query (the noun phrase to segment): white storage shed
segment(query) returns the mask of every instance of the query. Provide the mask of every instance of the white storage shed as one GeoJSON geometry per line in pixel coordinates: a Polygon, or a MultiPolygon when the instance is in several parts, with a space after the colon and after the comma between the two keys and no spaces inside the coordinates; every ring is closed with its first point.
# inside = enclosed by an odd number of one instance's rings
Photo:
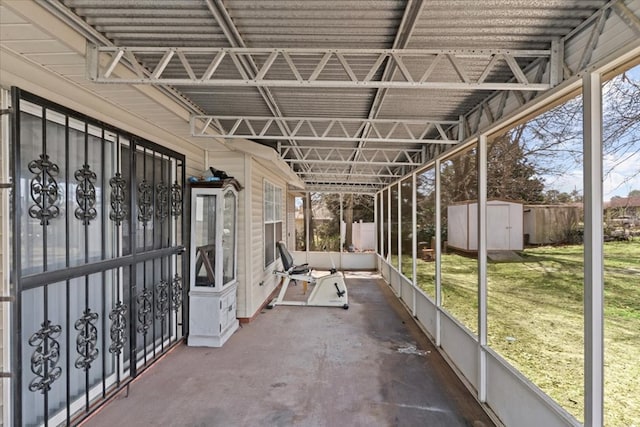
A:
{"type": "MultiPolygon", "coordinates": [[[[488,251],[512,250],[523,250],[523,204],[497,200],[487,201],[487,247],[488,251]]],[[[477,240],[477,202],[454,204],[447,206],[447,222],[448,246],[463,251],[477,251],[478,247],[477,240]]]]}

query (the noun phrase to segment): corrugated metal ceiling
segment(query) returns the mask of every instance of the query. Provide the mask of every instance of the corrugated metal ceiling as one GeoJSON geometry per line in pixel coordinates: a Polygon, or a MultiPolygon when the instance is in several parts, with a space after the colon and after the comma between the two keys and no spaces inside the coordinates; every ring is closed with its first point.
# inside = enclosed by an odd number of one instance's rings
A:
{"type": "MultiPolygon", "coordinates": [[[[552,40],[567,34],[605,4],[604,0],[420,0],[317,1],[266,0],[260,1],[236,0],[60,0],[63,4],[118,46],[213,47],[360,49],[549,49],[552,40]],[[228,22],[221,22],[215,11],[227,17],[228,22]]],[[[283,88],[180,86],[178,90],[209,115],[268,116],[280,114],[285,117],[424,118],[455,120],[486,99],[490,93],[482,90],[363,89],[283,88]]],[[[488,62],[486,58],[469,57],[458,59],[471,78],[481,75],[488,62]]],[[[486,82],[506,82],[514,76],[506,64],[498,64],[487,78],[486,82]]],[[[323,70],[322,79],[344,79],[344,70],[334,57],[323,70]]],[[[291,68],[279,57],[269,71],[270,76],[290,78],[291,68]]],[[[357,75],[366,74],[376,59],[364,57],[349,63],[357,75]]],[[[213,58],[204,56],[189,58],[196,74],[205,70],[213,58]]],[[[434,77],[444,81],[457,79],[453,66],[434,71],[434,77]]],[[[328,171],[330,164],[314,165],[301,163],[293,166],[301,172],[328,171]]],[[[301,74],[310,74],[318,63],[316,58],[296,62],[301,74]]],[[[425,67],[424,60],[406,59],[407,71],[419,75],[425,67]]],[[[237,76],[238,70],[229,59],[220,66],[220,75],[237,76]]],[[[149,69],[153,69],[161,57],[158,53],[138,56],[149,69]]],[[[344,147],[375,147],[370,143],[333,143],[323,140],[316,145],[338,145],[344,147]]],[[[170,63],[166,72],[168,76],[183,77],[185,71],[170,63]]],[[[386,71],[387,80],[401,81],[400,72],[394,67],[386,71]]],[[[350,170],[368,175],[377,168],[354,166],[350,170]]],[[[518,58],[518,65],[524,69],[530,60],[518,58]]],[[[383,65],[376,74],[374,80],[383,78],[383,65]]],[[[306,180],[310,183],[320,175],[309,175],[306,180]]],[[[292,149],[286,156],[294,158],[296,151],[292,149]]],[[[390,172],[384,166],[376,170],[390,172]]],[[[421,148],[415,144],[406,147],[421,148]]]]}

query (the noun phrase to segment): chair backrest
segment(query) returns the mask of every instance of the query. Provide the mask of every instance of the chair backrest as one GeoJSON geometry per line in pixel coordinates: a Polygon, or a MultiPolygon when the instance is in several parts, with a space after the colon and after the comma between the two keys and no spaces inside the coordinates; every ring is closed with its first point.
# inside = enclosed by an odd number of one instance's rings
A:
{"type": "Polygon", "coordinates": [[[284,269],[286,271],[290,270],[294,266],[293,259],[286,246],[284,242],[281,241],[276,243],[278,249],[280,253],[284,269]]]}

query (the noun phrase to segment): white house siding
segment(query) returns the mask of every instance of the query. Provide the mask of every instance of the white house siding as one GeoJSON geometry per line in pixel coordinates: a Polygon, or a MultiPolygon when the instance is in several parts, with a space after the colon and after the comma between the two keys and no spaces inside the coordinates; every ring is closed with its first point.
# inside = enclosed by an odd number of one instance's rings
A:
{"type": "Polygon", "coordinates": [[[209,165],[217,169],[225,171],[229,176],[233,176],[240,184],[244,188],[238,194],[237,229],[238,234],[236,239],[237,249],[237,277],[238,281],[237,294],[237,317],[247,317],[247,289],[250,285],[250,281],[247,277],[247,252],[245,219],[247,210],[246,195],[248,191],[247,178],[245,167],[245,159],[246,155],[240,152],[208,152],[208,161],[209,165]]]}
{"type": "Polygon", "coordinates": [[[277,278],[273,273],[273,269],[281,269],[281,263],[279,259],[265,270],[264,261],[264,236],[263,213],[263,188],[265,179],[282,188],[283,192],[282,204],[283,220],[283,235],[286,236],[286,198],[287,182],[277,169],[254,159],[251,163],[251,234],[252,280],[250,284],[251,300],[251,305],[248,309],[249,318],[256,312],[268,298],[278,284],[277,278]]]}
{"type": "Polygon", "coordinates": [[[296,249],[295,222],[295,194],[291,193],[286,193],[286,203],[287,207],[286,214],[286,233],[283,239],[286,243],[290,251],[294,251],[296,249]]]}

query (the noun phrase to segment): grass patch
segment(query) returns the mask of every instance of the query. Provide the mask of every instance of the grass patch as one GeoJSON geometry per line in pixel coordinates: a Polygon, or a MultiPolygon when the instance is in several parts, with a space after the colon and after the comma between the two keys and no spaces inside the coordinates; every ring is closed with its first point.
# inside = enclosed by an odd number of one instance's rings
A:
{"type": "MultiPolygon", "coordinates": [[[[583,304],[583,246],[573,246],[529,248],[522,253],[523,261],[488,263],[488,335],[489,345],[580,421],[584,419],[583,372],[584,333],[583,304]]],[[[607,426],[632,426],[640,420],[640,266],[640,240],[630,242],[611,242],[605,244],[605,419],[607,426]]],[[[442,254],[442,290],[443,306],[473,332],[477,334],[477,260],[456,254],[442,254]]],[[[417,260],[417,281],[428,295],[435,296],[435,263],[417,260]]]]}

